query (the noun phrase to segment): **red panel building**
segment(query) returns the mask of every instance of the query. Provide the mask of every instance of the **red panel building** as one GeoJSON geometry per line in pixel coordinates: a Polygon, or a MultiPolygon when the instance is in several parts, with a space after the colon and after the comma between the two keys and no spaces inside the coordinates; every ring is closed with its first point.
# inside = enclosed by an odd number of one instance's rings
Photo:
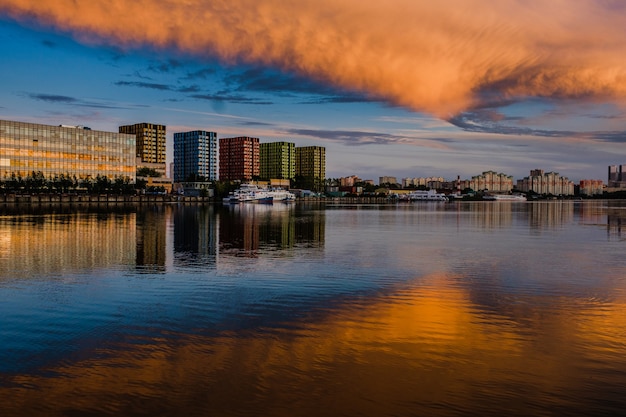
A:
{"type": "Polygon", "coordinates": [[[248,181],[259,176],[260,172],[259,138],[247,137],[235,137],[233,138],[223,138],[219,139],[219,176],[220,180],[231,180],[248,181]]]}

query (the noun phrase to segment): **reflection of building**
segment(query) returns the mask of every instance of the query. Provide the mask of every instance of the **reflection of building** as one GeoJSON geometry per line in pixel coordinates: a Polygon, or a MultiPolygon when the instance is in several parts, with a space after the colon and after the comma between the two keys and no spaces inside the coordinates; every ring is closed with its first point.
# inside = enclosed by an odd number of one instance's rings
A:
{"type": "Polygon", "coordinates": [[[296,170],[296,174],[304,178],[310,178],[314,180],[325,180],[325,148],[317,146],[307,146],[305,147],[296,147],[295,151],[296,161],[295,166],[296,170]]]}
{"type": "Polygon", "coordinates": [[[166,242],[167,228],[166,219],[169,217],[171,208],[168,206],[157,206],[137,210],[136,233],[136,265],[139,267],[147,267],[161,270],[165,268],[166,256],[166,242]]]}
{"type": "Polygon", "coordinates": [[[189,206],[182,206],[175,209],[173,217],[174,233],[174,255],[173,260],[175,266],[191,266],[196,268],[201,265],[214,267],[216,263],[217,247],[217,223],[214,216],[213,206],[195,205],[189,206]]]}
{"type": "MultiPolygon", "coordinates": [[[[319,248],[324,246],[325,233],[324,212],[315,211],[315,215],[296,218],[296,208],[291,204],[280,203],[271,205],[255,204],[246,204],[229,206],[219,214],[219,245],[221,258],[228,255],[243,256],[258,256],[258,251],[269,248],[285,250],[293,248],[300,244],[308,248],[319,248]]],[[[281,252],[280,255],[292,256],[293,250],[281,252]]],[[[272,256],[279,256],[278,252],[272,256]]]]}
{"type": "Polygon", "coordinates": [[[233,180],[248,181],[260,175],[259,144],[259,139],[248,137],[235,137],[233,138],[221,138],[219,141],[219,176],[220,180],[233,180]]]}
{"type": "Polygon", "coordinates": [[[566,177],[561,177],[557,172],[552,172],[544,173],[544,171],[539,169],[530,170],[530,176],[517,181],[517,187],[520,191],[525,192],[532,191],[538,194],[551,195],[574,195],[574,183],[566,177]]]}
{"type": "Polygon", "coordinates": [[[197,130],[188,132],[174,133],[174,182],[193,181],[203,180],[208,181],[212,181],[217,180],[217,134],[213,132],[197,130]]]}
{"type": "Polygon", "coordinates": [[[554,201],[538,202],[524,206],[529,210],[529,224],[531,229],[560,228],[563,224],[571,222],[574,216],[574,204],[570,201],[554,201]]]}
{"type": "Polygon", "coordinates": [[[135,138],[131,135],[93,130],[79,126],[55,126],[0,120],[0,180],[7,180],[13,175],[24,178],[35,172],[41,172],[47,178],[62,175],[74,176],[78,179],[94,178],[98,175],[110,177],[127,177],[135,182],[135,138]]]}
{"type": "Polygon", "coordinates": [[[265,180],[276,179],[295,179],[295,144],[287,142],[273,142],[271,143],[262,143],[259,145],[260,165],[260,177],[265,180]]]}
{"type": "Polygon", "coordinates": [[[0,218],[0,254],[5,250],[4,254],[10,253],[16,256],[2,256],[0,264],[0,277],[25,278],[30,279],[51,274],[63,276],[85,271],[133,264],[135,255],[134,244],[136,237],[135,214],[120,208],[92,212],[84,209],[77,212],[65,212],[60,222],[58,213],[50,215],[44,210],[30,208],[37,217],[36,228],[32,223],[32,216],[23,216],[25,208],[19,208],[20,216],[5,216],[0,218]]]}

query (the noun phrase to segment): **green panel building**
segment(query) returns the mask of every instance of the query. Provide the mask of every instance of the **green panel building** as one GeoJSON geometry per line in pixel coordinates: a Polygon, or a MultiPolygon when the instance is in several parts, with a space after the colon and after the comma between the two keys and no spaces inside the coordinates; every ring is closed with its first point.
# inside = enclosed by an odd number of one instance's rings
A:
{"type": "Polygon", "coordinates": [[[288,142],[274,142],[270,143],[262,143],[259,145],[260,167],[260,178],[265,180],[276,179],[287,179],[291,180],[295,178],[295,144],[288,142]]]}

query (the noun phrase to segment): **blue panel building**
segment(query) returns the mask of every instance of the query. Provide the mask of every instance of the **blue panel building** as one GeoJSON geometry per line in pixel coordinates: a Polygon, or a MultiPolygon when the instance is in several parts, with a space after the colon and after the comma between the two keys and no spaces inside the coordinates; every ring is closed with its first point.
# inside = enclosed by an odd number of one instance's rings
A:
{"type": "Polygon", "coordinates": [[[174,133],[174,182],[199,181],[212,181],[217,180],[217,134],[213,132],[198,130],[188,132],[174,133]]]}

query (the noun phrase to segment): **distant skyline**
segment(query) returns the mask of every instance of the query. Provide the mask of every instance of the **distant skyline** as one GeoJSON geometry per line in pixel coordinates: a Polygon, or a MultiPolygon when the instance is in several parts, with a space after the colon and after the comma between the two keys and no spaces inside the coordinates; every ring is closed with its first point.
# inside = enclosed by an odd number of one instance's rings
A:
{"type": "Polygon", "coordinates": [[[168,163],[173,160],[173,133],[195,130],[215,131],[219,137],[256,136],[263,142],[290,141],[299,146],[326,146],[327,178],[354,176],[377,181],[380,176],[466,178],[491,170],[522,179],[533,169],[558,172],[576,182],[582,179],[607,179],[607,166],[626,164],[626,7],[622,1],[567,0],[533,1],[440,0],[434,4],[405,0],[378,2],[358,0],[304,0],[291,3],[275,0],[189,0],[180,4],[162,0],[95,0],[77,3],[71,0],[0,0],[0,117],[4,119],[56,125],[84,125],[98,130],[117,131],[118,126],[144,122],[167,125],[168,163]]]}

